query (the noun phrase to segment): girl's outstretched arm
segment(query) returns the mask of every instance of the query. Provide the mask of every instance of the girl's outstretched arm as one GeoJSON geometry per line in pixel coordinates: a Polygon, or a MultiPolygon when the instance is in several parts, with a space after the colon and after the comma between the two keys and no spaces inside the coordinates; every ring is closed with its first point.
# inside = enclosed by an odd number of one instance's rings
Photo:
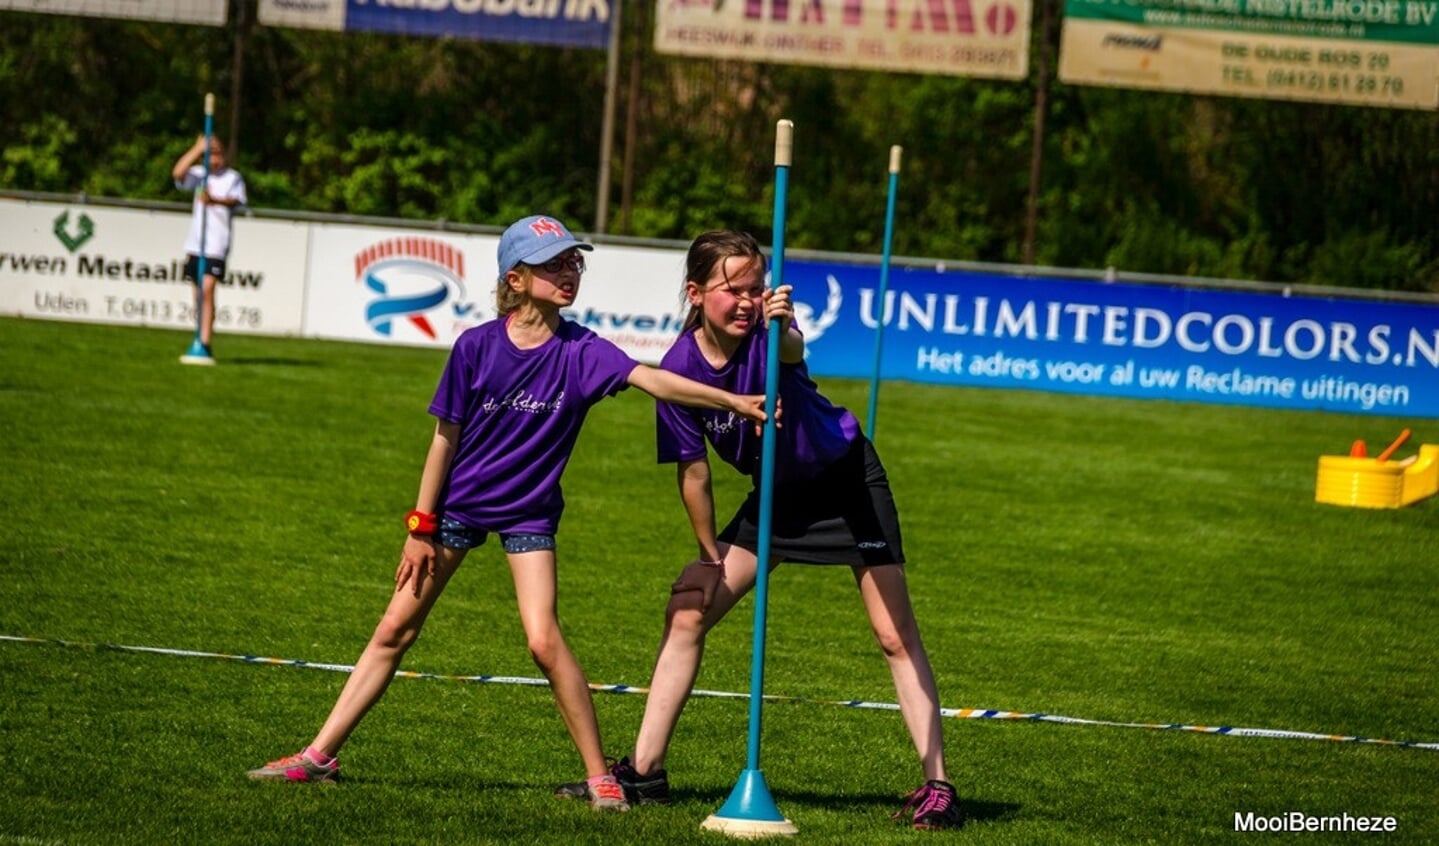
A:
{"type": "Polygon", "coordinates": [[[665,370],[640,364],[632,370],[627,379],[629,384],[644,391],[657,399],[682,405],[731,411],[753,421],[762,422],[766,419],[764,408],[765,400],[764,395],[737,395],[687,378],[665,370]]]}

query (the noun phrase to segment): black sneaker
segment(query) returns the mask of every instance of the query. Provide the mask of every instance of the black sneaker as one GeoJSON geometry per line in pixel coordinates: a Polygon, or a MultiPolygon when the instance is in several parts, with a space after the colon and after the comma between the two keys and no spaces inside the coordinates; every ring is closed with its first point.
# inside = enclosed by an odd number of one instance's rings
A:
{"type": "MultiPolygon", "coordinates": [[[[630,805],[643,804],[670,804],[670,794],[666,771],[661,769],[653,773],[641,776],[635,769],[627,756],[611,763],[610,772],[620,784],[630,805]]],[[[587,781],[560,784],[553,794],[558,798],[588,800],[590,796],[587,781]]]]}
{"type": "Polygon", "coordinates": [[[933,830],[959,827],[961,822],[959,801],[954,787],[947,782],[939,780],[930,780],[909,795],[904,806],[893,816],[897,818],[903,816],[910,808],[914,808],[913,828],[923,830],[933,830]]]}
{"type": "Polygon", "coordinates": [[[624,757],[611,766],[611,772],[624,788],[627,797],[631,804],[669,804],[671,800],[666,770],[660,769],[645,775],[640,775],[630,762],[629,757],[624,757]]]}

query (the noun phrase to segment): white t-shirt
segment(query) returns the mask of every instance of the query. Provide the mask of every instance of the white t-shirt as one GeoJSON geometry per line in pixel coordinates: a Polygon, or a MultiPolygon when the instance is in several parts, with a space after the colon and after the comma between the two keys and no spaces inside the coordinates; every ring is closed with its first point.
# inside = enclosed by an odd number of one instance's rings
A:
{"type": "MultiPolygon", "coordinates": [[[[204,254],[208,259],[225,260],[228,255],[231,239],[231,223],[234,207],[219,205],[205,205],[200,200],[200,187],[205,178],[203,166],[198,164],[190,167],[182,179],[176,182],[177,189],[195,191],[191,225],[183,247],[187,255],[200,255],[203,220],[204,254]]],[[[212,197],[235,201],[242,206],[247,202],[245,183],[238,171],[228,167],[223,170],[209,173],[207,191],[212,197]]]]}

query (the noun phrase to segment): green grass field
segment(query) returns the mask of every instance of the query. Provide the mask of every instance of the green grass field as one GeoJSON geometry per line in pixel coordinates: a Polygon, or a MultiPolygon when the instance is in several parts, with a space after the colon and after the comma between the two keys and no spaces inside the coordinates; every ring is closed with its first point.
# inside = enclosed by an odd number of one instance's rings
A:
{"type": "MultiPolygon", "coordinates": [[[[1415,444],[1439,440],[1439,422],[895,384],[883,388],[878,438],[904,519],[914,601],[946,707],[1054,714],[1108,721],[1262,728],[1435,743],[1439,738],[1437,498],[1388,512],[1314,504],[1316,460],[1364,437],[1374,453],[1407,426],[1415,444]]],[[[1,635],[351,664],[384,607],[433,421],[426,414],[443,351],[222,335],[216,369],[180,367],[185,333],[0,319],[1,635]]],[[[583,774],[548,691],[536,686],[399,678],[343,751],[346,781],[337,787],[248,782],[244,770],[299,748],[314,735],[345,678],[333,671],[55,644],[0,641],[0,844],[319,843],[729,843],[698,827],[725,799],[744,765],[748,709],[743,699],[695,698],[681,722],[669,763],[676,804],[609,816],[551,798],[552,786],[583,774]]],[[[1266,836],[1235,831],[1235,814],[1394,817],[1386,843],[1427,843],[1439,838],[1439,751],[1344,742],[1220,736],[1183,731],[965,719],[946,720],[949,770],[965,802],[962,830],[925,835],[888,816],[922,777],[897,713],[802,701],[766,705],[761,766],[777,803],[808,844],[904,843],[1071,844],[1251,842],[1266,836]]],[[[646,685],[670,582],[694,549],[669,468],[653,463],[652,404],[630,391],[594,410],[565,481],[569,507],[560,533],[561,619],[593,683],[646,685]]],[[[811,700],[895,701],[848,573],[788,565],[771,579],[766,692],[811,700]]],[[[538,677],[524,646],[502,553],[490,544],[470,556],[405,665],[435,674],[538,677]]],[[[753,605],[748,602],[712,636],[700,688],[747,691],[753,605]]],[[[595,694],[608,751],[627,754],[643,710],[642,694],[595,694]]],[[[867,384],[822,379],[827,394],[863,413],[867,384]]],[[[727,514],[748,484],[730,472],[716,491],[727,514]]],[[[1350,842],[1365,835],[1308,833],[1303,843],[1350,842]]]]}

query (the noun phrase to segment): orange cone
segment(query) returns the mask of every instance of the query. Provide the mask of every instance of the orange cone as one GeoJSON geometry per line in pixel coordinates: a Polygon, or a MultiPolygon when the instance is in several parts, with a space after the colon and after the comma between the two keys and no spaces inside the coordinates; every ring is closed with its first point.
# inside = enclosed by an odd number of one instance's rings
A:
{"type": "Polygon", "coordinates": [[[1362,440],[1355,440],[1352,445],[1349,453],[1350,457],[1367,457],[1367,451],[1365,442],[1362,440]]]}

